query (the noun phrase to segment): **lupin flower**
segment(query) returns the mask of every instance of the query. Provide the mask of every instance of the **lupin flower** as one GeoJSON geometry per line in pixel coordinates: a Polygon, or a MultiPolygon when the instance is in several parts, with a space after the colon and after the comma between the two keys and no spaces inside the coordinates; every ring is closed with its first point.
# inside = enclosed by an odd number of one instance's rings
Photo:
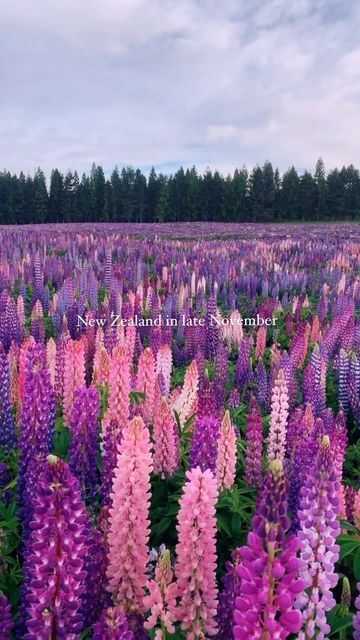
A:
{"type": "Polygon", "coordinates": [[[274,460],[270,464],[255,515],[252,521],[252,530],[248,535],[246,546],[240,547],[239,552],[241,560],[237,568],[237,572],[240,579],[239,594],[235,602],[233,636],[235,640],[248,640],[252,638],[262,638],[283,640],[300,629],[301,623],[301,614],[295,608],[295,596],[304,589],[304,582],[298,579],[300,563],[297,554],[300,545],[295,535],[286,536],[290,523],[287,517],[287,507],[286,486],[282,463],[280,460],[274,460]]]}
{"type": "Polygon", "coordinates": [[[174,612],[174,617],[181,622],[181,628],[186,631],[187,640],[202,640],[208,636],[215,636],[217,632],[216,616],[217,610],[217,592],[215,575],[216,567],[216,547],[215,542],[216,530],[215,507],[217,496],[216,480],[209,469],[203,471],[199,467],[187,471],[180,504],[177,527],[178,535],[178,543],[176,547],[176,562],[175,566],[176,586],[175,594],[179,601],[174,612]]]}
{"type": "Polygon", "coordinates": [[[276,459],[283,460],[285,456],[287,423],[289,411],[288,391],[283,370],[279,369],[272,392],[271,409],[271,415],[267,445],[267,455],[269,462],[276,459]]]}
{"type": "Polygon", "coordinates": [[[217,451],[219,435],[219,419],[215,416],[207,415],[196,419],[194,431],[192,437],[189,458],[189,464],[190,468],[200,467],[202,471],[209,469],[215,474],[217,461],[217,451]]]}
{"type": "Polygon", "coordinates": [[[68,426],[71,415],[71,411],[75,396],[75,391],[84,385],[85,381],[85,352],[83,340],[70,340],[67,342],[64,363],[64,390],[63,407],[64,421],[68,426]]]}
{"type": "Polygon", "coordinates": [[[360,490],[358,490],[356,495],[354,499],[353,510],[352,512],[355,525],[359,530],[360,528],[360,490]]]}
{"type": "Polygon", "coordinates": [[[266,345],[266,327],[263,325],[259,327],[256,338],[255,356],[257,360],[258,360],[263,357],[266,345]]]}
{"type": "Polygon", "coordinates": [[[187,419],[196,412],[199,382],[199,378],[196,360],[194,358],[185,372],[184,383],[181,392],[177,397],[172,406],[173,411],[176,411],[178,415],[181,427],[183,427],[187,419]]]}
{"type": "Polygon", "coordinates": [[[357,585],[357,589],[358,593],[357,597],[355,601],[355,606],[357,610],[354,616],[353,617],[353,627],[354,631],[353,636],[353,640],[360,640],[360,582],[358,582],[357,585]]]}
{"type": "Polygon", "coordinates": [[[41,345],[28,347],[25,369],[25,389],[20,418],[19,443],[20,452],[19,459],[18,494],[23,525],[26,529],[31,517],[32,509],[31,505],[33,496],[37,494],[37,480],[47,456],[51,439],[54,419],[54,398],[49,373],[46,367],[45,354],[41,345]]]}
{"type": "Polygon", "coordinates": [[[118,606],[106,608],[103,612],[100,620],[93,625],[93,640],[134,640],[134,636],[131,630],[123,608],[118,606]]]}
{"type": "Polygon", "coordinates": [[[102,423],[102,458],[103,464],[101,490],[103,499],[106,504],[109,500],[114,468],[116,463],[117,448],[121,440],[123,430],[127,426],[129,417],[130,401],[129,396],[131,388],[131,381],[130,364],[128,350],[125,345],[120,345],[115,348],[110,361],[109,386],[109,402],[102,423]]]}
{"type": "Polygon", "coordinates": [[[101,342],[97,342],[96,344],[94,357],[93,376],[92,380],[95,385],[104,385],[108,383],[109,377],[110,359],[107,351],[105,347],[101,342]]]}
{"type": "Polygon", "coordinates": [[[108,589],[112,593],[115,602],[125,607],[126,611],[133,611],[142,613],[144,609],[143,598],[145,594],[144,589],[147,581],[146,570],[148,552],[147,545],[149,537],[150,473],[152,469],[151,443],[148,429],[140,416],[135,416],[123,431],[123,436],[119,449],[111,496],[110,521],[110,529],[108,534],[109,552],[109,564],[107,572],[109,583],[108,589]]]}
{"type": "Polygon", "coordinates": [[[0,640],[8,640],[10,636],[11,631],[14,625],[12,621],[11,614],[10,605],[6,596],[0,591],[0,623],[1,621],[0,630],[0,640]]]}
{"type": "Polygon", "coordinates": [[[9,365],[7,357],[2,345],[0,342],[0,426],[0,446],[6,456],[16,446],[16,437],[14,420],[10,403],[10,386],[9,365]]]}
{"type": "Polygon", "coordinates": [[[93,496],[96,488],[97,429],[98,425],[98,416],[100,408],[99,393],[95,387],[91,386],[87,388],[84,386],[75,391],[74,403],[70,414],[69,427],[71,438],[69,449],[70,465],[70,469],[79,480],[83,496],[93,496]]]}
{"type": "Polygon", "coordinates": [[[87,526],[88,520],[85,508],[81,500],[80,489],[77,479],[71,474],[67,463],[53,455],[49,455],[43,471],[39,479],[37,490],[33,505],[33,516],[24,567],[24,579],[26,586],[25,600],[27,613],[25,640],[49,640],[49,638],[63,638],[67,640],[75,640],[82,629],[83,621],[80,612],[86,574],[84,567],[85,557],[88,552],[87,541],[87,526]]]}
{"type": "Polygon", "coordinates": [[[174,621],[172,615],[175,607],[174,588],[176,588],[173,582],[173,570],[171,564],[169,550],[165,549],[158,555],[155,571],[154,579],[149,580],[146,586],[149,593],[144,599],[144,608],[150,610],[150,614],[143,626],[147,629],[152,629],[156,626],[155,635],[155,640],[166,640],[165,632],[172,634],[175,632],[174,621]]]}
{"type": "Polygon", "coordinates": [[[162,374],[163,378],[164,388],[164,395],[168,396],[170,392],[170,383],[172,367],[172,354],[170,346],[166,344],[160,347],[157,353],[156,360],[156,375],[162,374]]]}
{"type": "Polygon", "coordinates": [[[154,449],[153,459],[154,467],[154,472],[160,474],[162,477],[167,476],[172,476],[178,464],[179,454],[179,437],[175,421],[172,413],[165,398],[161,398],[160,406],[155,416],[153,429],[154,449]]]}
{"type": "Polygon", "coordinates": [[[220,435],[218,441],[216,465],[216,473],[217,483],[219,491],[226,490],[230,488],[234,483],[236,470],[236,435],[230,418],[229,411],[226,411],[220,425],[220,435]]]}
{"type": "Polygon", "coordinates": [[[307,640],[314,637],[320,640],[324,640],[331,629],[326,620],[326,612],[331,610],[336,603],[330,590],[336,586],[338,578],[334,568],[339,556],[339,547],[336,543],[336,539],[340,532],[340,525],[338,520],[339,510],[339,484],[336,478],[333,464],[329,438],[326,434],[322,438],[315,463],[308,471],[307,478],[301,490],[300,508],[298,512],[300,527],[298,535],[301,545],[300,555],[302,562],[300,575],[305,584],[306,590],[298,597],[297,604],[298,608],[302,610],[302,630],[298,636],[299,640],[307,640]]]}
{"type": "Polygon", "coordinates": [[[50,376],[51,383],[53,387],[55,386],[56,368],[56,344],[53,338],[51,336],[46,345],[46,358],[47,366],[50,376]]]}
{"type": "Polygon", "coordinates": [[[246,452],[244,476],[245,481],[250,487],[259,488],[262,483],[262,458],[263,436],[262,417],[254,397],[252,397],[250,401],[250,411],[247,417],[246,436],[246,452]]]}
{"type": "Polygon", "coordinates": [[[237,570],[238,565],[241,560],[240,556],[239,549],[235,549],[231,555],[231,562],[227,561],[225,565],[226,569],[226,574],[221,578],[222,589],[219,595],[219,600],[217,614],[218,631],[217,636],[218,640],[228,640],[233,638],[233,621],[235,602],[239,590],[240,580],[237,570]]]}

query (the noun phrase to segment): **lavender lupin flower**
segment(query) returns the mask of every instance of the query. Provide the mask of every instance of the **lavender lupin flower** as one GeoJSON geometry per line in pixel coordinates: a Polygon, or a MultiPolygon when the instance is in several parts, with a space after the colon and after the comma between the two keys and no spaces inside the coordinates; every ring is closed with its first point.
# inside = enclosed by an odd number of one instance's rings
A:
{"type": "Polygon", "coordinates": [[[315,463],[308,471],[307,479],[301,490],[301,500],[298,515],[300,523],[300,530],[297,534],[301,544],[300,555],[302,562],[300,575],[304,582],[307,590],[298,596],[297,607],[302,610],[302,630],[298,636],[298,640],[306,640],[315,637],[319,640],[324,640],[330,631],[325,614],[336,604],[331,591],[337,584],[338,577],[334,570],[335,564],[339,556],[339,547],[336,543],[336,539],[340,532],[340,525],[338,518],[340,508],[338,495],[339,489],[339,484],[336,478],[331,453],[329,437],[325,434],[322,438],[315,463]]]}

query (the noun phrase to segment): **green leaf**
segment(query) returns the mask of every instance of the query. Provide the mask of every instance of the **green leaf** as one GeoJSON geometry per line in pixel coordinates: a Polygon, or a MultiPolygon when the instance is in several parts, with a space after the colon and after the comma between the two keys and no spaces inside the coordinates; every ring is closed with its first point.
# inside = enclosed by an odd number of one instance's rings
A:
{"type": "Polygon", "coordinates": [[[228,519],[223,515],[219,513],[217,513],[217,524],[219,531],[224,531],[227,535],[231,537],[232,533],[231,534],[231,529],[229,525],[228,519]]]}

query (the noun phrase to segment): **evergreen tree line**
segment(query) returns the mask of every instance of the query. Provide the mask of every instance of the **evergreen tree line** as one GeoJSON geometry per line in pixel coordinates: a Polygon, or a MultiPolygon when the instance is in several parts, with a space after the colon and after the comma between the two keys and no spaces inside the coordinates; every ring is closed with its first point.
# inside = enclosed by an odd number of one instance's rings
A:
{"type": "Polygon", "coordinates": [[[181,168],[173,175],[167,176],[152,169],[147,179],[140,169],[125,167],[121,171],[116,167],[109,178],[105,177],[102,167],[93,164],[90,175],[83,174],[80,179],[77,173],[69,171],[64,175],[57,168],[52,171],[48,187],[42,170],[38,168],[33,177],[22,172],[17,176],[5,171],[0,173],[0,224],[7,224],[104,221],[115,222],[212,221],[250,222],[292,220],[334,220],[360,218],[360,173],[353,165],[333,170],[326,174],[324,164],[321,158],[317,161],[314,173],[306,171],[300,175],[293,166],[282,175],[268,160],[262,167],[257,166],[249,173],[245,165],[226,178],[217,171],[208,170],[202,175],[198,173],[195,167],[185,170],[181,168]]]}

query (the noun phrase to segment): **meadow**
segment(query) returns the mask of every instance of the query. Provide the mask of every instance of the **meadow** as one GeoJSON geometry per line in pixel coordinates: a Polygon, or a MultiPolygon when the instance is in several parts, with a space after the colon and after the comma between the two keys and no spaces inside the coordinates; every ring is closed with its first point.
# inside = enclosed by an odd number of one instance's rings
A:
{"type": "Polygon", "coordinates": [[[190,222],[175,224],[77,224],[0,226],[0,640],[114,639],[199,640],[360,639],[360,224],[227,224],[190,222]]]}

